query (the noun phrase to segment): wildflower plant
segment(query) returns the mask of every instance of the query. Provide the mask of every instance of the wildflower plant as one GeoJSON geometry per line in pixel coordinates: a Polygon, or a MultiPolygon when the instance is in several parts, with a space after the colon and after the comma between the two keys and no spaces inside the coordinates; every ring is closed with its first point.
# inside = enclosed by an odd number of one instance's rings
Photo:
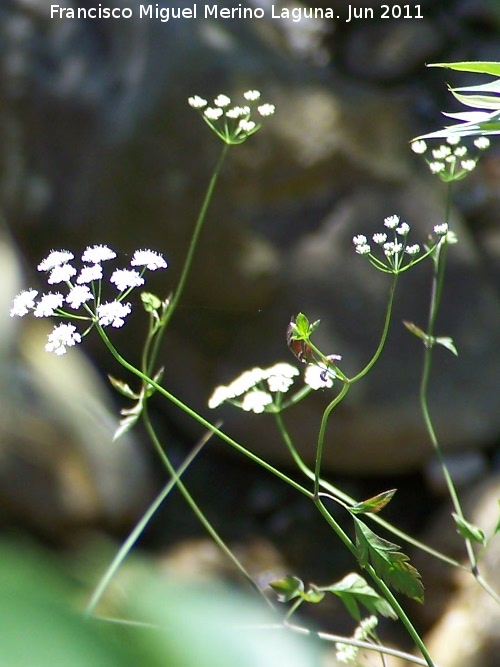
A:
{"type": "MultiPolygon", "coordinates": [[[[364,366],[349,376],[342,370],[342,355],[319,349],[313,339],[321,321],[312,321],[302,312],[290,318],[284,341],[300,367],[282,361],[266,368],[254,367],[227,384],[216,387],[208,400],[208,407],[216,411],[224,403],[251,414],[251,418],[271,418],[300,475],[299,481],[255,454],[175,396],[163,384],[163,367],[157,367],[161,341],[177,308],[187,281],[203,225],[228,149],[247,140],[261,128],[263,120],[275,112],[274,105],[261,102],[259,91],[248,90],[236,106],[226,94],[218,94],[211,104],[197,94],[187,100],[224,145],[203,199],[177,286],[165,299],[146,291],[141,292],[142,307],[150,321],[139,368],[126,360],[115,346],[108,332],[123,327],[133,308],[129,298],[133,290],[144,287],[149,272],[168,268],[162,253],[150,250],[136,250],[127,265],[114,266],[118,254],[106,245],[88,246],[77,260],[70,250],[52,251],[38,266],[51,289],[40,294],[37,288],[26,289],[16,296],[9,315],[57,318],[58,322],[48,337],[45,350],[62,356],[95,329],[112,355],[137,384],[110,377],[111,385],[132,404],[123,410],[116,438],[141,420],[169,476],[168,482],[132,531],[97,586],[88,605],[86,614],[93,615],[110,582],[158,508],[176,487],[207,532],[264,603],[280,613],[212,525],[187,488],[181,477],[212,434],[311,502],[368,579],[353,571],[329,585],[307,584],[291,575],[270,584],[279,602],[290,605],[280,619],[284,628],[310,634],[310,630],[293,624],[292,617],[302,604],[319,604],[327,594],[339,597],[358,625],[352,638],[321,633],[321,638],[335,644],[339,661],[354,662],[360,647],[396,655],[417,664],[435,667],[431,654],[394,593],[422,602],[425,595],[421,577],[399,545],[379,536],[369,525],[370,520],[401,541],[427,552],[454,567],[463,567],[456,560],[437,552],[383,519],[381,513],[397,490],[390,489],[359,502],[323,478],[322,459],[327,423],[352,386],[368,374],[384,351],[391,322],[395,291],[401,275],[427,259],[433,270],[428,321],[425,328],[405,321],[406,328],[423,342],[423,369],[420,390],[420,405],[429,436],[442,465],[454,506],[454,522],[464,537],[472,575],[499,604],[500,598],[481,577],[473,543],[485,546],[488,540],[479,528],[466,521],[455,488],[443,460],[428,406],[428,387],[434,345],[441,344],[456,355],[457,351],[450,336],[436,336],[434,330],[440,303],[448,245],[458,240],[450,228],[450,186],[469,173],[478,160],[461,147],[458,133],[446,133],[447,143],[431,152],[431,158],[425,158],[432,172],[445,182],[448,189],[444,220],[433,225],[426,240],[413,241],[411,225],[396,215],[386,216],[381,230],[353,237],[354,252],[388,277],[389,286],[386,310],[378,345],[364,366]],[[155,392],[205,428],[207,434],[179,467],[175,468],[148,415],[148,400],[155,392]],[[286,411],[307,398],[312,391],[320,391],[330,398],[319,425],[314,466],[310,467],[302,458],[285,424],[286,411]],[[375,631],[379,615],[400,620],[422,655],[420,659],[382,645],[375,631]],[[342,509],[352,521],[354,539],[344,530],[331,511],[332,503],[342,509]],[[364,618],[360,610],[366,609],[370,615],[364,618]]],[[[411,142],[415,153],[425,155],[428,149],[423,137],[411,142]]],[[[487,147],[484,137],[474,145],[480,152],[487,147]]],[[[486,134],[482,125],[478,134],[486,134]]]]}

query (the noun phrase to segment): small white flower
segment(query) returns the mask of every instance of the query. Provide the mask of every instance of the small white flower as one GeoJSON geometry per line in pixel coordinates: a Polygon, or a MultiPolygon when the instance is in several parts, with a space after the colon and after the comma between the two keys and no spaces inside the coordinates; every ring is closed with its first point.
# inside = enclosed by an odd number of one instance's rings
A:
{"type": "Polygon", "coordinates": [[[216,387],[208,401],[208,406],[211,410],[219,406],[223,403],[230,398],[233,398],[233,396],[230,396],[228,392],[227,387],[221,385],[221,386],[216,387]]]}
{"type": "Polygon", "coordinates": [[[246,116],[250,113],[250,108],[247,106],[244,107],[240,106],[236,106],[226,111],[226,117],[233,119],[237,119],[246,116]]]}
{"type": "Polygon", "coordinates": [[[402,236],[407,236],[410,231],[410,227],[407,222],[402,222],[396,229],[396,233],[402,236]]]}
{"type": "Polygon", "coordinates": [[[457,157],[464,157],[467,153],[467,147],[463,145],[462,146],[458,146],[453,152],[453,154],[457,157]]]}
{"type": "Polygon", "coordinates": [[[356,246],[355,250],[357,254],[363,255],[368,254],[371,252],[371,248],[369,244],[365,244],[361,245],[356,245],[356,246]]]}
{"type": "Polygon", "coordinates": [[[228,106],[231,102],[231,99],[227,96],[223,94],[220,94],[215,98],[214,103],[217,107],[224,107],[228,106]]]}
{"type": "Polygon", "coordinates": [[[48,293],[44,294],[36,305],[34,312],[34,317],[49,317],[55,314],[56,309],[61,307],[63,303],[63,295],[59,293],[48,293]]]}
{"type": "Polygon", "coordinates": [[[217,120],[223,115],[223,111],[221,108],[217,108],[207,107],[203,113],[206,118],[213,121],[217,120]]]}
{"type": "Polygon", "coordinates": [[[261,94],[259,91],[255,90],[249,90],[245,92],[244,91],[243,96],[244,98],[249,101],[255,101],[259,99],[260,99],[261,94]]]}
{"type": "Polygon", "coordinates": [[[133,254],[131,261],[131,266],[143,266],[152,271],[159,269],[165,269],[168,265],[166,261],[160,253],[146,249],[141,250],[136,250],[133,254]]]}
{"type": "Polygon", "coordinates": [[[304,373],[304,382],[314,390],[333,387],[334,374],[332,370],[327,368],[324,364],[321,363],[317,364],[308,364],[304,373]]]}
{"type": "Polygon", "coordinates": [[[441,223],[443,224],[435,225],[433,229],[435,234],[442,236],[446,235],[448,231],[448,224],[446,223],[441,223]]]}
{"type": "Polygon", "coordinates": [[[402,244],[394,242],[388,242],[383,245],[384,254],[388,257],[395,255],[401,251],[403,247],[402,244]]]}
{"type": "Polygon", "coordinates": [[[477,138],[476,138],[473,143],[478,149],[483,150],[487,149],[490,145],[490,140],[485,136],[481,136],[477,138]]]}
{"type": "Polygon", "coordinates": [[[102,268],[100,264],[91,264],[93,265],[83,267],[76,281],[79,284],[83,284],[102,279],[103,273],[102,268]]]}
{"type": "Polygon", "coordinates": [[[137,287],[143,285],[145,281],[137,271],[125,269],[116,269],[110,277],[110,282],[114,284],[120,292],[130,288],[137,287]]]}
{"type": "Polygon", "coordinates": [[[399,224],[401,218],[397,215],[391,215],[393,216],[389,216],[384,219],[384,224],[387,228],[391,229],[395,229],[399,224]]]}
{"type": "Polygon", "coordinates": [[[461,139],[461,135],[457,134],[453,134],[453,135],[448,136],[446,140],[449,145],[456,145],[460,143],[461,139]]]}
{"type": "Polygon", "coordinates": [[[57,284],[63,282],[68,282],[72,276],[74,276],[78,271],[70,263],[66,263],[55,267],[51,271],[48,280],[48,284],[57,284]]]}
{"type": "Polygon", "coordinates": [[[417,154],[423,154],[427,149],[427,145],[425,141],[423,140],[418,140],[411,143],[411,150],[417,154]]]}
{"type": "Polygon", "coordinates": [[[14,298],[12,307],[10,311],[10,316],[12,317],[17,316],[21,317],[27,314],[29,310],[34,309],[35,305],[35,299],[38,294],[38,291],[34,289],[30,289],[28,290],[23,290],[14,298]]]}
{"type": "Polygon", "coordinates": [[[469,160],[464,160],[460,163],[462,168],[466,171],[472,171],[475,167],[477,162],[473,159],[467,159],[469,160]]]}
{"type": "Polygon", "coordinates": [[[261,105],[256,109],[261,116],[266,117],[273,115],[275,112],[275,105],[274,105],[268,103],[261,105]]]}
{"type": "Polygon", "coordinates": [[[256,367],[249,370],[245,371],[227,387],[228,391],[235,397],[242,395],[250,389],[256,386],[261,381],[266,379],[266,373],[263,369],[256,367]]]}
{"type": "Polygon", "coordinates": [[[445,169],[445,163],[436,161],[434,162],[429,163],[429,167],[432,174],[437,174],[441,172],[445,169]]]}
{"type": "Polygon", "coordinates": [[[92,293],[87,285],[77,285],[71,289],[65,300],[70,306],[72,308],[76,310],[85,302],[94,298],[92,293]]]}
{"type": "Polygon", "coordinates": [[[451,150],[448,146],[444,145],[442,145],[436,149],[432,150],[432,154],[435,160],[445,159],[445,158],[451,154],[451,150]]]}
{"type": "Polygon", "coordinates": [[[373,242],[377,243],[377,244],[381,245],[386,242],[387,238],[387,234],[383,233],[375,233],[372,238],[373,242]]]}
{"type": "Polygon", "coordinates": [[[114,301],[99,305],[97,311],[98,321],[101,326],[106,326],[110,325],[116,328],[123,326],[125,317],[131,312],[131,306],[129,303],[125,303],[114,301]]]}
{"type": "Polygon", "coordinates": [[[99,264],[100,262],[110,260],[116,258],[116,252],[111,249],[105,245],[94,245],[86,248],[81,258],[83,262],[91,264],[99,264]]]}
{"type": "Polygon", "coordinates": [[[238,126],[239,128],[245,132],[251,132],[256,126],[255,122],[244,119],[243,119],[239,121],[238,126]]]}
{"type": "Polygon", "coordinates": [[[353,237],[352,241],[354,245],[365,245],[367,242],[367,237],[361,234],[353,237]]]}
{"type": "Polygon", "coordinates": [[[81,336],[76,331],[76,327],[66,323],[66,324],[58,324],[48,336],[48,341],[44,349],[49,352],[53,352],[59,356],[66,353],[66,347],[70,347],[81,342],[81,336]]]}
{"type": "Polygon", "coordinates": [[[293,383],[295,376],[299,375],[299,370],[287,363],[279,363],[267,369],[267,383],[270,391],[274,393],[279,392],[286,393],[293,383]]]}
{"type": "Polygon", "coordinates": [[[251,411],[258,414],[264,412],[266,406],[273,402],[271,395],[265,391],[257,390],[252,390],[244,396],[241,407],[245,411],[251,411]]]}
{"type": "Polygon", "coordinates": [[[69,261],[73,259],[74,255],[70,252],[65,250],[58,251],[51,251],[47,257],[38,264],[37,269],[39,271],[48,271],[69,261]]]}
{"type": "Polygon", "coordinates": [[[200,109],[206,106],[207,105],[207,101],[199,96],[198,95],[194,95],[194,96],[188,98],[188,103],[191,107],[196,109],[200,109]]]}
{"type": "Polygon", "coordinates": [[[418,254],[420,250],[420,246],[417,244],[412,244],[414,245],[407,246],[405,249],[405,253],[411,256],[418,254]]]}

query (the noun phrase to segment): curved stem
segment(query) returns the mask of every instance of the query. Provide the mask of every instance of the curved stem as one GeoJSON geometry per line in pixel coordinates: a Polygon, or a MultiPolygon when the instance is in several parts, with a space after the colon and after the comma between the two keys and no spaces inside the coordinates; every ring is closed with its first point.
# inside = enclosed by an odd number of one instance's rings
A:
{"type": "Polygon", "coordinates": [[[343,399],[347,393],[350,385],[348,383],[344,383],[340,392],[330,403],[325,410],[322,416],[318,437],[316,453],[316,457],[314,479],[314,496],[317,497],[319,492],[322,457],[326,429],[329,417],[332,411],[343,399]]]}
{"type": "Polygon", "coordinates": [[[229,144],[223,143],[223,147],[215,168],[213,172],[200,209],[190,241],[188,250],[177,287],[162,319],[161,326],[155,337],[149,360],[148,375],[152,373],[158,354],[161,341],[168,324],[178,305],[186,284],[199,238],[214,191],[224,162],[229,148],[229,144]]]}

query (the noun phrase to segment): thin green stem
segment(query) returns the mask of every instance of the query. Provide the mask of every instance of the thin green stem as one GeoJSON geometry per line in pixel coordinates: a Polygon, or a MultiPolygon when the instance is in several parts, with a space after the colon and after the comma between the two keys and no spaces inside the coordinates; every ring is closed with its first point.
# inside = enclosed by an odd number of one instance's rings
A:
{"type": "Polygon", "coordinates": [[[311,492],[291,478],[241,445],[210,422],[204,418],[148,376],[131,364],[123,357],[120,354],[111,342],[103,328],[98,323],[96,327],[105,344],[117,362],[121,364],[124,368],[142,380],[145,384],[149,385],[165,398],[171,402],[193,419],[217,436],[236,450],[277,477],[308,498],[312,498],[311,492]]]}
{"type": "Polygon", "coordinates": [[[375,352],[372,358],[362,370],[357,373],[354,377],[350,378],[349,383],[352,384],[363,378],[368,373],[378,360],[382,352],[386,342],[391,320],[395,294],[398,278],[398,274],[393,274],[391,284],[384,322],[383,328],[379,343],[375,352]]]}
{"type": "Polygon", "coordinates": [[[161,341],[170,320],[176,310],[185,287],[191,267],[198,242],[210,203],[224,162],[230,145],[223,142],[223,147],[215,168],[213,172],[202,203],[195,225],[179,281],[162,320],[160,328],[155,337],[149,360],[148,375],[152,373],[158,354],[161,341]]]}
{"type": "MultiPolygon", "coordinates": [[[[424,643],[419,634],[390,589],[378,575],[371,565],[368,562],[364,567],[370,576],[379,588],[404,626],[417,647],[418,647],[428,666],[429,667],[435,667],[434,663],[424,643]]],[[[356,548],[352,541],[335,520],[324,505],[319,497],[314,497],[314,503],[320,513],[337,535],[345,545],[357,559],[357,553],[356,548]]]]}
{"type": "MultiPolygon", "coordinates": [[[[189,491],[178,475],[168,456],[164,453],[163,460],[171,478],[191,510],[214,542],[242,576],[271,609],[275,610],[272,602],[268,599],[248,572],[226,544],[198,505],[189,491]]],[[[146,405],[143,410],[142,417],[148,434],[150,438],[154,443],[157,450],[163,449],[148,415],[146,405]]]]}
{"type": "MultiPolygon", "coordinates": [[[[441,466],[450,497],[455,511],[459,517],[464,518],[462,509],[457,492],[439,444],[430,413],[428,398],[428,389],[433,357],[433,344],[427,344],[424,349],[424,361],[419,394],[419,398],[424,421],[435,453],[441,466]]],[[[448,242],[444,236],[442,240],[436,247],[433,259],[433,275],[427,329],[427,340],[432,341],[435,329],[435,325],[439,310],[444,282],[448,242]]],[[[465,545],[469,561],[473,572],[477,570],[477,560],[470,540],[465,537],[465,545]]],[[[449,221],[451,202],[451,181],[447,189],[445,222],[449,221]]]]}
{"type": "Polygon", "coordinates": [[[172,476],[168,482],[151,504],[138,522],[122,545],[103,576],[98,583],[92,595],[85,612],[86,616],[91,616],[102,598],[111,581],[155,513],[175,486],[177,482],[201,450],[213,433],[208,432],[196,445],[175,472],[175,476],[172,476]]]}
{"type": "Polygon", "coordinates": [[[314,496],[317,497],[319,492],[322,458],[326,430],[329,417],[332,411],[343,399],[347,393],[350,386],[348,383],[344,383],[340,392],[329,404],[325,410],[322,416],[318,438],[316,452],[316,457],[314,479],[314,496]]]}
{"type": "MultiPolygon", "coordinates": [[[[449,557],[414,538],[387,521],[377,514],[370,513],[366,516],[386,529],[400,539],[450,565],[456,567],[463,569],[467,569],[458,561],[449,557]]],[[[275,418],[281,435],[295,463],[301,472],[309,479],[314,481],[315,475],[312,469],[307,466],[296,448],[280,413],[276,413],[275,418]]],[[[356,500],[332,484],[321,478],[319,482],[320,487],[328,492],[337,500],[341,501],[341,504],[351,507],[357,503],[356,500]]]]}

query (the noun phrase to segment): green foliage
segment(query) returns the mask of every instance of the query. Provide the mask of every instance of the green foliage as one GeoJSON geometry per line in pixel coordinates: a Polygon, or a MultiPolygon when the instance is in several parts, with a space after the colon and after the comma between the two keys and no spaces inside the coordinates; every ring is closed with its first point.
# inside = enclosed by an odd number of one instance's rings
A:
{"type": "Polygon", "coordinates": [[[462,517],[455,513],[452,513],[452,515],[457,527],[457,529],[461,536],[465,538],[473,541],[482,545],[482,546],[486,546],[487,541],[484,532],[477,526],[467,521],[462,517]]]}
{"type": "Polygon", "coordinates": [[[381,511],[392,499],[397,489],[392,489],[381,493],[364,501],[355,504],[349,508],[349,511],[354,514],[377,513],[381,511]]]}
{"type": "MultiPolygon", "coordinates": [[[[500,79],[497,80],[483,84],[472,86],[456,88],[450,88],[451,92],[459,102],[475,110],[471,112],[467,112],[444,114],[448,117],[460,121],[457,125],[449,126],[439,131],[420,136],[419,139],[436,138],[446,138],[452,136],[476,136],[500,134],[500,79]]],[[[457,62],[455,63],[440,63],[429,65],[435,67],[443,67],[454,70],[490,75],[500,77],[500,62],[457,62]]]]}
{"type": "Polygon", "coordinates": [[[360,565],[364,568],[370,562],[379,577],[389,586],[415,600],[423,602],[424,593],[420,575],[416,569],[410,564],[408,556],[399,551],[399,546],[378,536],[358,518],[354,516],[356,539],[357,554],[360,565]]]}
{"type": "Polygon", "coordinates": [[[270,585],[278,594],[278,601],[287,602],[300,598],[304,601],[315,604],[322,601],[326,593],[330,593],[340,598],[353,618],[359,622],[361,618],[360,605],[364,606],[372,614],[378,614],[395,619],[397,616],[388,602],[383,598],[358,574],[353,572],[345,576],[342,580],[326,586],[319,586],[315,584],[308,584],[307,590],[302,579],[290,575],[280,580],[274,581],[270,585]]]}

